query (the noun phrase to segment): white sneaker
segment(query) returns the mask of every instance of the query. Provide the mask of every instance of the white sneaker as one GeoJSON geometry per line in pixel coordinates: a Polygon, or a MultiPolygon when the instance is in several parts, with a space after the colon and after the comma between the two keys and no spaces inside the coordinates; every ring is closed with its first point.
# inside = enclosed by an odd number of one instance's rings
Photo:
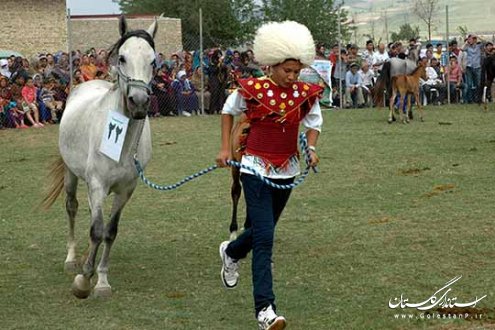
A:
{"type": "Polygon", "coordinates": [[[273,310],[272,306],[270,305],[260,311],[257,318],[258,322],[259,330],[281,330],[285,329],[286,325],[286,319],[282,316],[277,316],[273,310]]]}
{"type": "Polygon", "coordinates": [[[191,113],[187,112],[188,111],[184,111],[183,110],[182,115],[186,117],[191,117],[191,113]]]}
{"type": "Polygon", "coordinates": [[[219,251],[222,262],[221,277],[223,283],[226,288],[233,288],[237,286],[239,275],[237,271],[239,266],[237,261],[228,256],[225,252],[230,242],[229,241],[225,241],[220,244],[219,251]]]}

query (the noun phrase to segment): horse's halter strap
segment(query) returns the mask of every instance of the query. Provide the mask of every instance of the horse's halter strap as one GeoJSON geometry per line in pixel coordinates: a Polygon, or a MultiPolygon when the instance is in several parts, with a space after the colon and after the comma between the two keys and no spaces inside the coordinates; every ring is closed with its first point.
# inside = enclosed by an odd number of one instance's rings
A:
{"type": "Polygon", "coordinates": [[[134,79],[125,74],[122,70],[121,66],[117,64],[117,73],[119,77],[120,78],[125,81],[126,85],[127,83],[126,95],[129,95],[129,91],[130,87],[142,88],[143,89],[149,94],[151,94],[152,89],[151,88],[151,82],[147,83],[142,80],[134,79]]]}

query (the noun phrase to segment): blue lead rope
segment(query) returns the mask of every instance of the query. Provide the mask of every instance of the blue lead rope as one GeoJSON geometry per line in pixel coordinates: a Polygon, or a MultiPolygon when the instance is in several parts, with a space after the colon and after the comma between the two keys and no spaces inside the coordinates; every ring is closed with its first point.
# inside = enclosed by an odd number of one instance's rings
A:
{"type": "MultiPolygon", "coordinates": [[[[300,146],[304,153],[306,164],[306,168],[298,178],[292,183],[283,185],[275,183],[268,179],[251,167],[232,160],[227,160],[227,165],[244,169],[250,172],[266,184],[276,189],[292,189],[302,184],[310,171],[310,159],[309,150],[304,132],[300,132],[299,139],[300,146]]],[[[151,188],[158,190],[165,191],[173,190],[194,179],[204,175],[218,168],[218,165],[213,165],[185,178],[174,184],[165,186],[156,184],[147,179],[144,174],[144,171],[136,155],[134,155],[134,162],[138,175],[145,184],[151,188]]],[[[316,167],[313,167],[314,172],[317,173],[316,167]]]]}

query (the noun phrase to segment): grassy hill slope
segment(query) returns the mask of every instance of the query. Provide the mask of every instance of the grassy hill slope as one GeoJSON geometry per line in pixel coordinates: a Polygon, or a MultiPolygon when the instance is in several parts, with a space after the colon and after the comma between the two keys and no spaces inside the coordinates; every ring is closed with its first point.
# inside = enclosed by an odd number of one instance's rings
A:
{"type": "MultiPolygon", "coordinates": [[[[398,31],[400,24],[408,23],[414,26],[416,25],[420,27],[421,37],[425,40],[427,36],[427,27],[412,11],[414,1],[400,0],[346,0],[345,5],[350,12],[358,28],[356,35],[356,40],[359,44],[363,43],[366,34],[372,34],[378,39],[386,40],[386,23],[387,21],[389,36],[391,32],[398,31]]],[[[459,35],[457,26],[466,26],[468,30],[491,38],[495,31],[495,27],[489,18],[495,14],[495,1],[473,0],[468,1],[462,0],[439,0],[438,8],[436,18],[437,23],[432,34],[432,38],[444,38],[446,27],[446,17],[445,8],[448,3],[449,7],[449,36],[455,36],[459,35]]]]}

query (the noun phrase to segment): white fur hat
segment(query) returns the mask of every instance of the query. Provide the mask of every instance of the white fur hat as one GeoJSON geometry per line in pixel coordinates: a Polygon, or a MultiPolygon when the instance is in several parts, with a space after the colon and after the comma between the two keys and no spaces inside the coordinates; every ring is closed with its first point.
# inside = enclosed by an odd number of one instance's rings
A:
{"type": "Polygon", "coordinates": [[[272,22],[264,24],[258,29],[254,40],[253,51],[258,62],[263,65],[268,65],[272,66],[283,62],[289,59],[294,59],[298,60],[303,64],[308,66],[313,63],[315,56],[315,46],[313,38],[307,27],[299,23],[292,21],[285,21],[283,22],[272,22]]]}

